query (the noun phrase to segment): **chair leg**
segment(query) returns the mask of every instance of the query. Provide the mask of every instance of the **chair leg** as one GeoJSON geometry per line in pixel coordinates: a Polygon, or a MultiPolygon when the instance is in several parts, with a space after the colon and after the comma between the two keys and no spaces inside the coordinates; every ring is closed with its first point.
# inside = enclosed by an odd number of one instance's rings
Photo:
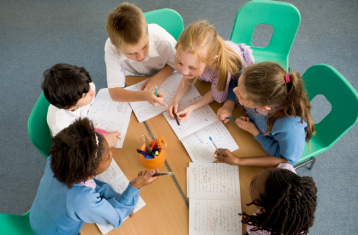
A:
{"type": "Polygon", "coordinates": [[[305,167],[310,170],[312,169],[314,165],[316,160],[315,157],[311,157],[311,158],[294,166],[295,170],[310,163],[311,163],[309,167],[305,167]]]}

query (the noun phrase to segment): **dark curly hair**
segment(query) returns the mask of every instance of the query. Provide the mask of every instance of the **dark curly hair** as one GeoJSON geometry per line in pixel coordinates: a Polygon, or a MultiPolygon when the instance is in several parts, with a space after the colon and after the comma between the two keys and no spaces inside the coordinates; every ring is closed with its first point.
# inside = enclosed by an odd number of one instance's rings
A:
{"type": "Polygon", "coordinates": [[[307,234],[309,229],[313,225],[314,219],[314,214],[316,207],[317,194],[317,189],[313,180],[311,177],[301,177],[290,171],[285,169],[270,172],[265,185],[265,193],[260,195],[260,199],[256,199],[247,205],[255,205],[259,207],[263,207],[264,212],[256,215],[248,215],[245,213],[239,214],[243,216],[242,223],[243,223],[255,226],[251,231],[266,230],[274,234],[284,235],[307,234]]]}
{"type": "Polygon", "coordinates": [[[68,188],[72,188],[73,184],[82,182],[95,175],[105,149],[104,144],[104,137],[94,131],[93,123],[87,118],[80,118],[57,134],[56,136],[52,138],[53,144],[50,150],[51,160],[51,168],[54,174],[54,177],[60,182],[68,186],[68,188]],[[98,146],[96,142],[96,135],[98,138],[98,146]]]}
{"type": "Polygon", "coordinates": [[[44,72],[44,80],[42,84],[42,88],[44,92],[45,97],[50,103],[58,108],[62,109],[66,109],[74,106],[83,96],[83,94],[89,93],[90,87],[89,83],[93,81],[85,68],[67,64],[60,63],[53,66],[49,69],[44,72]]]}

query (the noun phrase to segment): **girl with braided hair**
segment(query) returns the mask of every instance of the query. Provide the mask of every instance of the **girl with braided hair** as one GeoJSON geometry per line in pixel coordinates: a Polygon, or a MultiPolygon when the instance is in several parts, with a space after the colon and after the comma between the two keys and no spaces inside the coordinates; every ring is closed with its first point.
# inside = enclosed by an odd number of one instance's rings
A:
{"type": "MultiPolygon", "coordinates": [[[[248,117],[244,116],[238,117],[235,122],[240,128],[252,134],[269,156],[250,158],[240,158],[223,157],[218,159],[231,164],[261,166],[276,157],[283,158],[293,165],[298,162],[304,149],[305,141],[308,143],[314,133],[314,125],[311,118],[310,111],[311,107],[306,94],[300,74],[296,72],[287,73],[281,66],[273,62],[264,62],[248,66],[230,85],[229,94],[225,103],[218,111],[217,118],[225,122],[229,121],[226,117],[231,117],[237,99],[244,109],[248,117]]],[[[229,151],[223,150],[225,156],[233,156],[229,151]]]]}
{"type": "Polygon", "coordinates": [[[51,156],[47,158],[47,163],[44,174],[40,182],[39,188],[34,202],[31,208],[30,217],[30,223],[32,228],[36,234],[41,235],[49,234],[54,235],[77,235],[82,227],[84,223],[97,223],[105,225],[111,224],[117,229],[126,217],[133,214],[132,212],[139,198],[140,187],[141,188],[153,182],[158,177],[152,177],[155,171],[146,171],[139,172],[138,177],[132,180],[122,194],[118,193],[108,184],[93,178],[94,176],[102,173],[109,167],[112,160],[112,153],[109,149],[106,139],[95,131],[93,125],[88,118],[81,118],[76,120],[70,125],[57,134],[53,139],[53,144],[50,151],[51,156]]]}
{"type": "Polygon", "coordinates": [[[313,225],[317,196],[316,198],[317,189],[313,180],[311,177],[299,177],[293,168],[286,160],[282,159],[282,163],[278,164],[276,168],[267,168],[263,170],[257,175],[253,177],[249,189],[252,202],[246,205],[255,205],[259,210],[253,215],[242,213],[242,223],[247,224],[247,233],[250,235],[267,235],[271,234],[288,235],[296,235],[307,234],[309,229],[313,225]]]}

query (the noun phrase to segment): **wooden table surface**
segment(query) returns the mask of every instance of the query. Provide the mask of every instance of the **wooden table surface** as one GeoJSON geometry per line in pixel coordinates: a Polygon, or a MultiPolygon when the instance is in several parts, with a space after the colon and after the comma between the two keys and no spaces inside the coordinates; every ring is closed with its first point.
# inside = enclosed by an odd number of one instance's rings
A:
{"type": "MultiPolygon", "coordinates": [[[[168,146],[165,152],[167,164],[175,174],[178,185],[176,185],[173,179],[168,176],[160,177],[153,183],[141,189],[140,195],[146,204],[142,209],[135,213],[134,217],[128,219],[117,229],[111,230],[107,235],[160,235],[168,234],[179,235],[188,234],[189,228],[189,211],[187,205],[186,169],[191,161],[189,156],[184,147],[162,114],[145,121],[154,137],[164,136],[168,146]],[[180,189],[184,194],[184,199],[180,193],[180,189]]],[[[139,122],[132,111],[130,122],[122,149],[111,149],[114,159],[129,180],[135,178],[138,172],[145,169],[140,162],[139,155],[135,150],[143,144],[138,138],[147,132],[144,124],[139,122]]],[[[239,157],[244,157],[261,156],[266,154],[259,143],[253,139],[252,135],[242,130],[232,121],[224,124],[240,148],[233,153],[239,157]]],[[[263,169],[254,167],[239,166],[239,171],[242,211],[248,214],[253,214],[257,210],[255,206],[247,206],[246,204],[251,202],[249,194],[249,186],[252,177],[263,169]]],[[[100,235],[101,233],[95,224],[85,224],[81,230],[81,235],[100,235]]],[[[195,85],[199,92],[203,95],[210,90],[210,84],[205,82],[197,81],[195,85]]],[[[147,77],[126,77],[126,83],[128,86],[139,82],[147,77]]],[[[233,114],[233,118],[244,115],[244,111],[237,107],[233,114]]],[[[216,113],[221,104],[214,102],[209,105],[216,113]]],[[[162,172],[168,172],[164,164],[159,170],[162,172]]],[[[247,229],[243,224],[243,232],[247,229]]]]}

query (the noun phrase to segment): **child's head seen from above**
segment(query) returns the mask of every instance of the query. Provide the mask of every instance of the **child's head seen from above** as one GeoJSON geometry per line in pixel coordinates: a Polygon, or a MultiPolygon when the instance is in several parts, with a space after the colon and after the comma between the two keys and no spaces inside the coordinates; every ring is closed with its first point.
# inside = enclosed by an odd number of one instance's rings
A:
{"type": "Polygon", "coordinates": [[[176,55],[176,60],[177,68],[181,70],[183,75],[191,79],[200,76],[205,70],[206,66],[210,66],[215,69],[219,69],[219,79],[217,85],[217,89],[222,92],[225,87],[229,70],[233,74],[237,74],[242,68],[242,64],[240,59],[233,49],[230,48],[217,33],[214,27],[205,21],[200,21],[192,23],[184,29],[179,38],[176,47],[177,52],[176,55]]]}
{"type": "Polygon", "coordinates": [[[271,131],[274,121],[280,118],[287,116],[294,117],[298,116],[307,122],[307,130],[306,141],[310,140],[314,132],[314,125],[310,113],[311,105],[307,97],[307,94],[304,88],[302,79],[299,73],[295,72],[291,72],[287,74],[285,70],[279,65],[273,62],[264,62],[251,65],[245,68],[239,79],[238,84],[234,91],[240,103],[247,108],[256,108],[268,111],[273,111],[269,116],[267,122],[268,131],[265,134],[271,131]]]}
{"type": "Polygon", "coordinates": [[[144,16],[143,12],[135,5],[124,2],[108,14],[106,21],[106,30],[111,42],[116,48],[118,50],[129,59],[139,62],[143,61],[148,54],[149,44],[148,25],[144,16]]]}
{"type": "Polygon", "coordinates": [[[93,123],[87,118],[80,118],[57,134],[53,139],[53,144],[50,151],[51,158],[51,168],[54,173],[54,177],[60,182],[65,184],[70,188],[72,188],[73,184],[83,182],[105,171],[109,166],[112,160],[112,153],[109,149],[108,144],[104,137],[94,131],[93,123]]]}
{"type": "Polygon", "coordinates": [[[313,180],[311,177],[301,177],[290,171],[285,169],[273,168],[266,168],[252,178],[249,190],[252,202],[247,205],[254,205],[259,208],[258,214],[250,216],[243,212],[243,217],[242,222],[248,224],[261,228],[262,230],[275,231],[275,234],[300,234],[303,232],[307,233],[309,228],[313,225],[314,219],[314,214],[316,207],[317,194],[317,189],[313,180]]]}
{"type": "Polygon", "coordinates": [[[79,108],[90,104],[95,96],[95,91],[91,88],[90,84],[92,80],[89,74],[85,68],[67,64],[60,63],[53,66],[49,69],[44,72],[44,80],[42,84],[42,88],[45,96],[48,101],[53,105],[58,108],[63,109],[67,109],[73,111],[79,108]]]}

